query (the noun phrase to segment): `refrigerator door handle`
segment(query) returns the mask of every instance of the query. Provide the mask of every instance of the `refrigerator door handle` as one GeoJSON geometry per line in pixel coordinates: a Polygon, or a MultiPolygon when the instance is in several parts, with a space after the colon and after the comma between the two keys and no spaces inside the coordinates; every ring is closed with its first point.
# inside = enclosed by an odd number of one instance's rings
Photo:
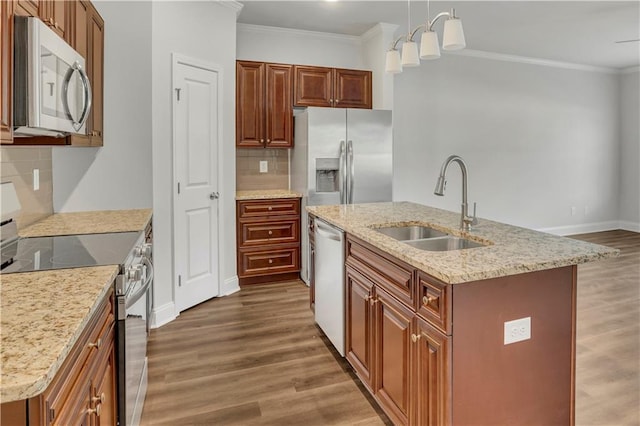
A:
{"type": "Polygon", "coordinates": [[[347,140],[347,153],[348,175],[347,202],[349,204],[353,204],[353,197],[355,177],[354,168],[353,144],[352,140],[347,140]]]}
{"type": "Polygon", "coordinates": [[[341,139],[340,144],[339,171],[340,204],[347,204],[347,183],[346,179],[345,146],[345,141],[341,139]]]}

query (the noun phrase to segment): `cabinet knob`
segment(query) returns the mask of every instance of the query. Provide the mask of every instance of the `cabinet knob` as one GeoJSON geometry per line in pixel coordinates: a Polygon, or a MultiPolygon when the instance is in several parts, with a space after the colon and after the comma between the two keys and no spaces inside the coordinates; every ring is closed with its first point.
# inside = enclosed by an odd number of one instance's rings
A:
{"type": "Polygon", "coordinates": [[[260,139],[260,143],[264,143],[264,139],[260,139]]]}
{"type": "Polygon", "coordinates": [[[267,143],[270,143],[272,141],[269,139],[267,139],[267,143]]]}
{"type": "Polygon", "coordinates": [[[105,394],[106,393],[102,393],[99,395],[95,395],[97,396],[92,397],[92,402],[95,403],[104,403],[105,399],[106,399],[105,394]]]}
{"type": "Polygon", "coordinates": [[[272,211],[273,209],[272,205],[271,207],[270,205],[268,208],[268,211],[272,211]]]}
{"type": "Polygon", "coordinates": [[[336,99],[335,102],[336,104],[340,102],[339,99],[336,99]]]}
{"type": "Polygon", "coordinates": [[[101,404],[98,404],[95,408],[91,409],[87,409],[87,414],[91,415],[92,414],[96,414],[97,417],[99,417],[101,413],[101,404]]]}
{"type": "Polygon", "coordinates": [[[437,300],[439,298],[432,296],[423,296],[423,304],[428,306],[429,305],[433,302],[437,300]]]}
{"type": "Polygon", "coordinates": [[[372,297],[370,297],[369,300],[369,302],[371,306],[375,305],[378,301],[379,300],[372,297]]]}
{"type": "Polygon", "coordinates": [[[268,262],[270,264],[274,263],[273,262],[273,259],[269,259],[268,262]]]}
{"type": "Polygon", "coordinates": [[[421,337],[421,335],[411,334],[411,339],[413,343],[416,343],[421,337]]]}
{"type": "Polygon", "coordinates": [[[99,349],[102,344],[102,339],[100,338],[98,338],[97,342],[93,343],[94,342],[89,342],[87,347],[99,349]]]}
{"type": "Polygon", "coordinates": [[[272,235],[273,233],[272,229],[271,231],[270,229],[268,232],[268,235],[272,235]]]}

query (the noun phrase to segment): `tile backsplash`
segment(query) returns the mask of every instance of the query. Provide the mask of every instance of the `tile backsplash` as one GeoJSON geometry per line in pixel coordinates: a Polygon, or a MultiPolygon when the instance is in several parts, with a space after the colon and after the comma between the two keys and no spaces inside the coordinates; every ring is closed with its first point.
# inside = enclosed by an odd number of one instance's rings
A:
{"type": "Polygon", "coordinates": [[[236,149],[236,190],[289,189],[289,161],[288,150],[284,149],[236,149]],[[260,173],[260,161],[266,161],[268,169],[267,173],[260,173]]]}
{"type": "Polygon", "coordinates": [[[18,230],[54,213],[53,206],[52,157],[52,147],[1,147],[0,152],[0,178],[1,182],[13,181],[21,206],[21,213],[17,219],[18,230]],[[39,169],[39,190],[33,191],[33,169],[39,169]]]}

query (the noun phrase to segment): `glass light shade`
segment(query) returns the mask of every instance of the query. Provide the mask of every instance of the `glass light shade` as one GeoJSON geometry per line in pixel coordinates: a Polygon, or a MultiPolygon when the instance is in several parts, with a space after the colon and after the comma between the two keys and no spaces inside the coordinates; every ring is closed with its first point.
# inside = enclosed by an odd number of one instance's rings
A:
{"type": "Polygon", "coordinates": [[[436,59],[440,57],[440,51],[437,33],[433,31],[424,31],[421,36],[420,55],[420,59],[436,59]]]}
{"type": "Polygon", "coordinates": [[[417,44],[413,41],[404,41],[402,48],[402,66],[411,67],[419,66],[420,62],[418,54],[418,49],[417,44]]]}
{"type": "Polygon", "coordinates": [[[466,44],[461,20],[458,18],[451,18],[446,20],[444,24],[443,41],[443,50],[459,50],[465,48],[466,44]]]}
{"type": "Polygon", "coordinates": [[[399,51],[395,49],[391,50],[386,52],[385,72],[393,74],[402,72],[402,67],[400,55],[399,51]]]}

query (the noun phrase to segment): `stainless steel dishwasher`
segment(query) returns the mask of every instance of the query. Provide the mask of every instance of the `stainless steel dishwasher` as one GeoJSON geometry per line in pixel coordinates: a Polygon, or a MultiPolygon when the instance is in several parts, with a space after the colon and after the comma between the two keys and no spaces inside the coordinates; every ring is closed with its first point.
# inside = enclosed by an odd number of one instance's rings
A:
{"type": "Polygon", "coordinates": [[[343,231],[317,218],[314,223],[315,247],[315,321],[324,332],[341,356],[345,357],[345,342],[344,325],[345,321],[344,296],[344,260],[345,240],[343,231]]]}

